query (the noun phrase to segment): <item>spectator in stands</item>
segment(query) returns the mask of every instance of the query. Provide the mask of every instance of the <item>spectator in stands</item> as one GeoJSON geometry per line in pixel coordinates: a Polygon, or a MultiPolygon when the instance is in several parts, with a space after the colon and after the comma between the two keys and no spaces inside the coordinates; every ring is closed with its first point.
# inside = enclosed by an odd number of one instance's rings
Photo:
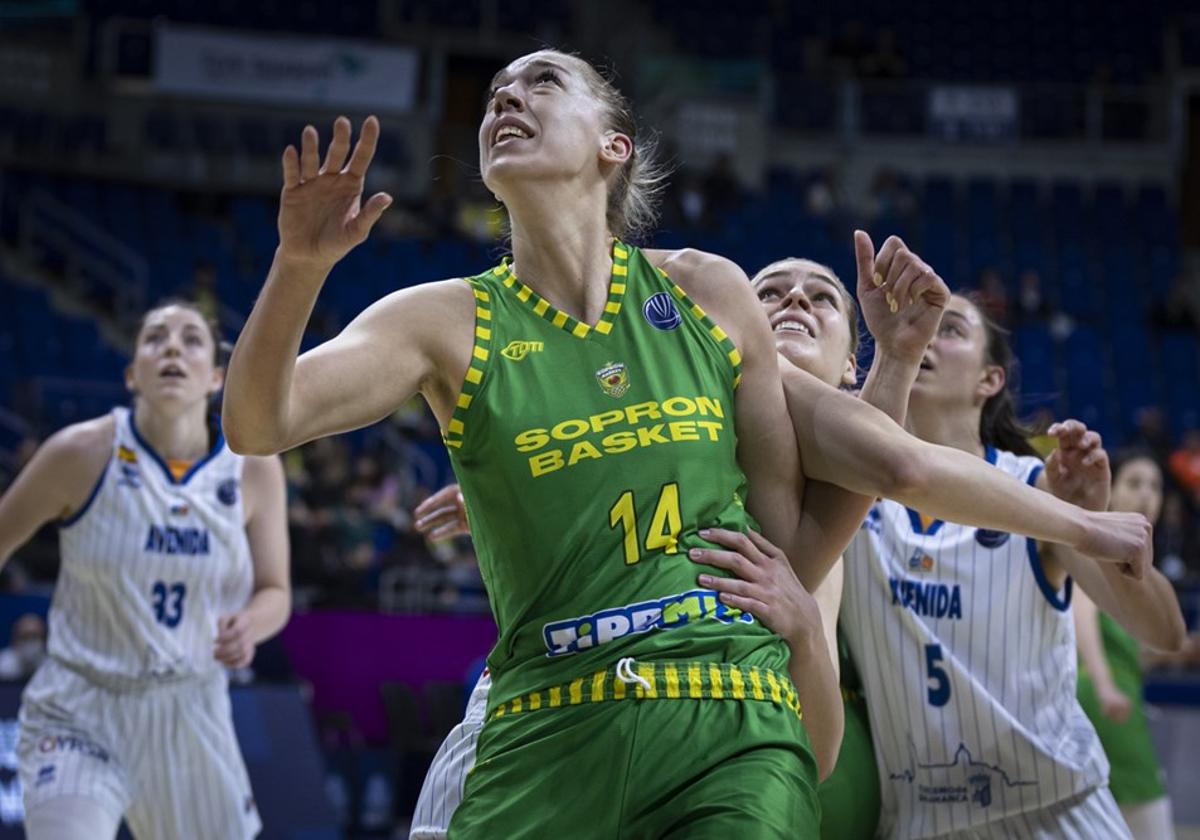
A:
{"type": "Polygon", "coordinates": [[[1174,279],[1165,299],[1157,303],[1153,312],[1153,321],[1158,328],[1175,329],[1200,330],[1200,279],[1178,274],[1174,279]]]}
{"type": "Polygon", "coordinates": [[[216,272],[212,263],[206,260],[199,260],[194,267],[192,289],[188,297],[195,302],[196,308],[207,319],[219,322],[219,307],[217,291],[216,272]]]}
{"type": "Polygon", "coordinates": [[[1165,496],[1162,513],[1155,531],[1155,554],[1164,575],[1177,584],[1188,577],[1188,564],[1186,558],[1194,556],[1195,544],[1195,528],[1188,511],[1188,507],[1182,495],[1177,492],[1170,492],[1165,496]]]}
{"type": "Polygon", "coordinates": [[[817,175],[810,184],[805,195],[805,204],[808,214],[820,219],[829,220],[836,216],[841,210],[841,200],[838,175],[835,167],[830,167],[817,175]]]}
{"type": "Polygon", "coordinates": [[[990,267],[981,272],[978,293],[978,299],[989,318],[998,324],[1005,325],[1009,323],[1009,310],[1007,289],[997,270],[990,267]]]}
{"type": "Polygon", "coordinates": [[[1045,323],[1052,316],[1052,309],[1044,293],[1040,275],[1035,269],[1027,269],[1020,274],[1017,299],[1016,322],[1022,324],[1045,323]]]}
{"type": "Polygon", "coordinates": [[[734,167],[732,156],[727,152],[722,152],[715,159],[703,178],[702,186],[705,206],[709,212],[709,218],[716,222],[720,213],[737,205],[741,196],[741,186],[734,167]]]}
{"type": "Polygon", "coordinates": [[[898,173],[889,167],[883,167],[877,171],[873,179],[865,209],[868,219],[901,220],[911,219],[917,211],[917,203],[916,196],[901,180],[898,173]]]}
{"type": "Polygon", "coordinates": [[[1194,504],[1200,504],[1200,429],[1192,429],[1185,433],[1181,446],[1169,456],[1168,465],[1172,477],[1179,486],[1187,493],[1194,504]]]}
{"type": "Polygon", "coordinates": [[[908,64],[898,49],[895,30],[885,26],[877,33],[875,49],[863,58],[860,64],[860,75],[867,79],[899,79],[908,76],[908,64]]]}
{"type": "Polygon", "coordinates": [[[1171,442],[1162,411],[1158,406],[1144,406],[1136,410],[1135,421],[1136,427],[1130,442],[1134,447],[1149,450],[1154,456],[1160,467],[1165,468],[1171,451],[1171,442]]]}
{"type": "Polygon", "coordinates": [[[47,629],[44,619],[36,613],[26,613],[19,617],[12,626],[9,646],[0,651],[0,680],[23,680],[31,676],[45,658],[46,652],[47,629]]]}

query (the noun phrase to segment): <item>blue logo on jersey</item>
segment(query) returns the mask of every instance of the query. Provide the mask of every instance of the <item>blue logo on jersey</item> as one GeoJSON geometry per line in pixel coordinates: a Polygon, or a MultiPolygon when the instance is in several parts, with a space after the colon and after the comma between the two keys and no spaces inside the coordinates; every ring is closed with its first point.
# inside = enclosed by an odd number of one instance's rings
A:
{"type": "Polygon", "coordinates": [[[653,295],[644,302],[643,309],[643,314],[648,323],[659,330],[668,331],[676,329],[683,320],[670,294],[666,292],[661,292],[653,295]]]}
{"type": "Polygon", "coordinates": [[[971,800],[982,807],[987,807],[992,803],[991,786],[991,776],[985,773],[980,773],[969,777],[968,781],[972,787],[971,800]]]}
{"type": "Polygon", "coordinates": [[[982,529],[978,529],[975,534],[975,539],[981,546],[991,549],[997,548],[1007,543],[1010,538],[1011,534],[1007,532],[982,529]]]}
{"type": "Polygon", "coordinates": [[[217,497],[219,501],[228,506],[232,506],[236,503],[237,499],[238,484],[236,479],[230,478],[220,483],[217,488],[217,497]]]}
{"type": "Polygon", "coordinates": [[[82,737],[67,735],[52,735],[43,737],[38,743],[38,750],[42,753],[48,753],[56,751],[71,752],[77,752],[89,757],[94,758],[106,763],[110,760],[108,752],[102,747],[94,742],[82,737]]]}
{"type": "Polygon", "coordinates": [[[56,769],[54,764],[49,765],[45,765],[39,768],[35,785],[38,788],[54,781],[56,769]]]}
{"type": "Polygon", "coordinates": [[[120,476],[118,480],[118,486],[123,486],[138,490],[141,486],[141,479],[139,469],[135,464],[125,463],[119,464],[120,476]]]}
{"type": "Polygon", "coordinates": [[[206,529],[192,528],[177,528],[169,526],[159,526],[151,525],[144,546],[145,551],[164,554],[205,555],[209,554],[209,534],[206,529]]]}

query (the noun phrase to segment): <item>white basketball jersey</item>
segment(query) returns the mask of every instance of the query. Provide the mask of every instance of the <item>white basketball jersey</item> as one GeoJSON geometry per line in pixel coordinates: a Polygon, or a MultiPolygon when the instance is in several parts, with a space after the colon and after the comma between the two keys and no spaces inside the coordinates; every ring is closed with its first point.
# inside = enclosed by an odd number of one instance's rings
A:
{"type": "MultiPolygon", "coordinates": [[[[847,551],[841,625],[864,682],[882,788],[881,832],[889,838],[928,838],[1036,810],[1107,782],[1108,768],[1098,737],[1076,700],[1076,653],[1074,627],[1069,610],[1072,580],[1056,593],[1044,576],[1035,541],[1016,535],[927,520],[900,504],[885,500],[875,505],[847,551]]],[[[988,462],[1032,486],[1043,466],[1038,459],[988,449],[988,462]]]]}
{"type": "Polygon", "coordinates": [[[251,595],[253,572],[245,530],[241,484],[244,459],[230,451],[221,437],[210,453],[176,482],[164,460],[140,437],[128,408],[114,408],[115,431],[110,460],[85,505],[60,527],[61,567],[50,610],[48,653],[60,662],[103,683],[198,674],[219,668],[213,655],[218,618],[243,608],[251,595]]]}

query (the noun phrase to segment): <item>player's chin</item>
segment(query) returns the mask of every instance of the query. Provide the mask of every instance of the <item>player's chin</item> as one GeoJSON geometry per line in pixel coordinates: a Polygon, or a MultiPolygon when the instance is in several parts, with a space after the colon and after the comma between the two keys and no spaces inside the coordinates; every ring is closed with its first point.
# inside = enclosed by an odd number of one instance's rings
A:
{"type": "Polygon", "coordinates": [[[811,371],[813,362],[817,360],[818,354],[817,348],[814,342],[806,337],[792,336],[776,333],[776,346],[777,352],[798,368],[811,371]]]}

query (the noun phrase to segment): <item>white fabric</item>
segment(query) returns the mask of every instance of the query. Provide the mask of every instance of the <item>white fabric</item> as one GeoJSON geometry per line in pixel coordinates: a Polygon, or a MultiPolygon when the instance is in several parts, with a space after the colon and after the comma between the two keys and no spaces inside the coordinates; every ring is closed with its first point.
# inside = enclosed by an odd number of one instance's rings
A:
{"type": "Polygon", "coordinates": [[[473,689],[463,721],[454,727],[440,746],[425,777],[411,823],[410,840],[445,840],[452,815],[461,802],[466,778],[475,763],[478,738],[485,721],[487,700],[491,685],[490,676],[486,668],[473,689]]]}
{"type": "Polygon", "coordinates": [[[161,460],[138,436],[128,409],[113,409],[115,428],[111,457],[90,501],[60,529],[61,567],[49,615],[49,654],[98,680],[121,685],[159,677],[212,672],[219,668],[212,655],[218,617],[244,607],[252,591],[253,569],[245,530],[241,488],[243,460],[221,442],[178,483],[161,460]]]}
{"type": "MultiPolygon", "coordinates": [[[[1055,593],[1045,581],[1035,542],[1020,535],[983,531],[950,523],[927,524],[901,504],[885,500],[876,504],[845,554],[845,576],[841,625],[864,684],[881,782],[883,835],[898,838],[930,838],[1039,810],[1105,784],[1109,768],[1096,734],[1076,700],[1076,653],[1073,621],[1068,610],[1071,582],[1055,593]]],[[[1009,475],[1032,484],[1042,464],[1037,459],[991,451],[988,459],[1009,475]]]]}

